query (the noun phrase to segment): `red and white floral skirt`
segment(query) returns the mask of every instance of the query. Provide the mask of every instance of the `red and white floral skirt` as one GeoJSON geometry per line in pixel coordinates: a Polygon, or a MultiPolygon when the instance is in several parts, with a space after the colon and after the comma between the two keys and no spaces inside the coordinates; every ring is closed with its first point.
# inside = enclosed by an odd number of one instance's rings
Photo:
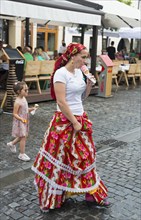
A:
{"type": "Polygon", "coordinates": [[[101,180],[96,171],[96,152],[94,144],[92,137],[92,122],[88,118],[87,114],[85,113],[81,116],[76,116],[77,120],[82,124],[82,128],[80,132],[75,132],[72,125],[68,119],[60,112],[56,112],[53,117],[43,139],[42,145],[38,153],[34,163],[31,169],[36,173],[35,178],[35,184],[38,191],[39,198],[39,202],[41,210],[45,211],[56,208],[60,208],[64,201],[68,193],[71,194],[88,193],[92,194],[96,201],[99,202],[107,197],[107,189],[101,180]]]}

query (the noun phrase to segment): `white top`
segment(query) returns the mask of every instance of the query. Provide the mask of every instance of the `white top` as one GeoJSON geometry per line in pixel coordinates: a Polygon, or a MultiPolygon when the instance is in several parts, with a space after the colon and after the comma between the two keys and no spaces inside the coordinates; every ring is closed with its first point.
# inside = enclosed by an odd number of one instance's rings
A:
{"type": "MultiPolygon", "coordinates": [[[[65,67],[62,67],[56,71],[54,77],[54,83],[57,82],[61,82],[66,84],[66,100],[71,110],[74,115],[82,115],[84,111],[82,103],[82,95],[84,92],[86,88],[86,84],[84,80],[84,77],[80,69],[75,69],[75,73],[74,74],[68,71],[65,67]]],[[[57,106],[57,111],[61,111],[58,105],[57,106]]]]}
{"type": "Polygon", "coordinates": [[[59,53],[63,53],[61,54],[65,53],[66,49],[66,46],[60,46],[59,51],[59,53]]]}

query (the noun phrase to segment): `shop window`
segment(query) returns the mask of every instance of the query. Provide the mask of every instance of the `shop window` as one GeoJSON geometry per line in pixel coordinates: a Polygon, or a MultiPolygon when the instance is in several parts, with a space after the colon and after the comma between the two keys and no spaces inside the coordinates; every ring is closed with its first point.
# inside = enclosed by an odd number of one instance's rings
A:
{"type": "Polygon", "coordinates": [[[38,32],[37,35],[37,47],[41,47],[40,46],[44,47],[44,45],[45,33],[43,32],[38,32]]]}
{"type": "Polygon", "coordinates": [[[48,33],[48,51],[54,51],[55,49],[55,34],[53,33],[48,33]]]}
{"type": "Polygon", "coordinates": [[[37,35],[37,47],[40,46],[42,46],[45,50],[46,51],[50,52],[48,53],[53,53],[53,51],[57,49],[57,42],[58,34],[58,30],[57,26],[45,25],[46,24],[42,25],[38,24],[37,35]]]}

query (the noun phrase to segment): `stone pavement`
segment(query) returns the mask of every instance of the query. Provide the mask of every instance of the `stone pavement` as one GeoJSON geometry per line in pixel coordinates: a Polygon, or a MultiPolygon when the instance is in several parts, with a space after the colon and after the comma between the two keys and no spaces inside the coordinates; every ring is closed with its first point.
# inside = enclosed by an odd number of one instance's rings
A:
{"type": "Polygon", "coordinates": [[[15,219],[20,220],[48,220],[52,219],[57,220],[141,220],[141,178],[140,174],[141,168],[141,159],[140,161],[141,152],[140,148],[141,144],[141,87],[137,86],[136,88],[130,88],[127,90],[123,87],[119,88],[117,92],[113,90],[113,97],[109,98],[102,98],[91,95],[84,103],[84,107],[93,123],[93,135],[97,150],[97,170],[103,180],[108,188],[109,192],[109,200],[112,205],[108,208],[100,208],[85,202],[83,195],[74,197],[73,199],[67,201],[61,209],[53,210],[46,214],[42,214],[39,209],[37,195],[33,183],[34,174],[30,169],[40,146],[44,134],[56,106],[54,102],[50,102],[40,103],[40,108],[34,116],[31,116],[30,125],[30,132],[27,143],[26,152],[31,158],[31,162],[22,162],[17,159],[19,149],[17,148],[17,154],[12,154],[6,146],[6,143],[11,140],[11,136],[12,116],[4,114],[0,116],[0,131],[1,159],[0,164],[1,168],[0,172],[1,176],[0,193],[1,204],[0,217],[1,220],[11,220],[15,219]]]}

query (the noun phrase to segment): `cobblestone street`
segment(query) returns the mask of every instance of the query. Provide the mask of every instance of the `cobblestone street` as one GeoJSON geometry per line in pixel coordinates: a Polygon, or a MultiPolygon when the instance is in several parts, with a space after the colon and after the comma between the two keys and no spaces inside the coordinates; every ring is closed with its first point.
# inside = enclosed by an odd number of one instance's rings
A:
{"type": "Polygon", "coordinates": [[[92,95],[84,103],[84,107],[93,123],[93,135],[97,150],[97,170],[109,191],[109,199],[111,206],[107,208],[99,207],[95,206],[91,203],[87,203],[84,199],[84,195],[74,197],[66,201],[64,205],[61,209],[52,210],[48,213],[44,214],[40,212],[37,195],[33,183],[34,175],[30,168],[40,147],[44,133],[47,128],[52,115],[56,108],[55,102],[49,102],[39,103],[40,107],[35,115],[30,117],[30,133],[27,141],[26,152],[31,158],[31,162],[22,162],[18,160],[19,149],[17,148],[17,154],[12,154],[6,146],[6,143],[11,140],[12,116],[4,114],[0,115],[0,129],[1,159],[0,164],[1,184],[0,197],[1,201],[0,220],[53,220],[137,220],[141,219],[141,175],[140,177],[141,169],[141,148],[141,87],[137,86],[136,88],[129,88],[127,91],[123,86],[117,91],[113,91],[113,96],[110,98],[102,98],[92,95]]]}

